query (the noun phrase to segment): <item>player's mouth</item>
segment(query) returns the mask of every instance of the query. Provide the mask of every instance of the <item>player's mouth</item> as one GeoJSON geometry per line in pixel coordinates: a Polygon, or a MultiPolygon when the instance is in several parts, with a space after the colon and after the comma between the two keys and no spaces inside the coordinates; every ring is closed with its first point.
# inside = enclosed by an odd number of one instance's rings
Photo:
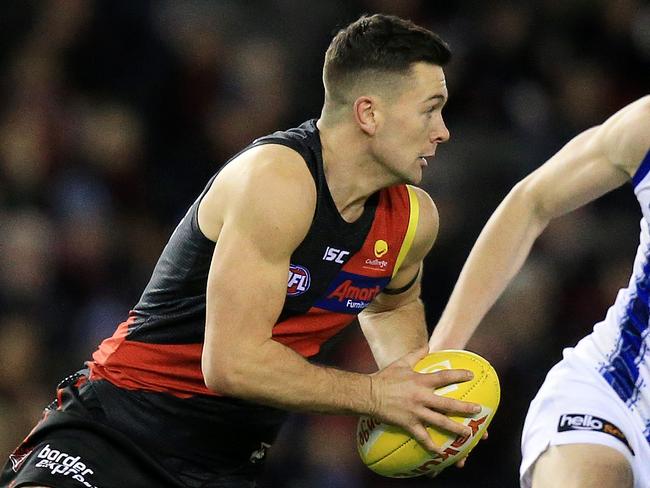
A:
{"type": "Polygon", "coordinates": [[[428,155],[420,156],[419,157],[421,164],[422,167],[427,167],[430,159],[431,159],[435,156],[432,154],[428,155]]]}

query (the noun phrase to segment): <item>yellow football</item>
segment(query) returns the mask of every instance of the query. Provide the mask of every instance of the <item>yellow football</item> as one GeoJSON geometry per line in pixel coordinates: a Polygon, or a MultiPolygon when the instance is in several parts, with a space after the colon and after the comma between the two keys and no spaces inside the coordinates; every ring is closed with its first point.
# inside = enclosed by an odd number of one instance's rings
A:
{"type": "Polygon", "coordinates": [[[430,353],[415,365],[414,370],[423,373],[430,373],[444,369],[467,369],[474,373],[473,379],[466,382],[449,385],[435,390],[436,394],[451,398],[480,404],[482,408],[481,412],[470,417],[450,416],[452,420],[471,426],[472,434],[468,439],[434,427],[427,428],[434,443],[442,448],[443,454],[432,453],[422,448],[418,442],[400,428],[380,422],[366,416],[359,418],[357,430],[357,445],[360,456],[365,465],[375,472],[383,476],[399,478],[414,477],[426,474],[436,474],[465,457],[476,446],[493,418],[500,401],[500,387],[497,375],[493,367],[482,357],[472,352],[460,350],[444,350],[430,353]]]}

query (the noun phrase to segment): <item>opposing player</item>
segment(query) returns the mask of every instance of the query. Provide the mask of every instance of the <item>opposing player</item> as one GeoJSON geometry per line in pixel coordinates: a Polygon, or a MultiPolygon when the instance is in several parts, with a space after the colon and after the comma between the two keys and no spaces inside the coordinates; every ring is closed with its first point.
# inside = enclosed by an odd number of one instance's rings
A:
{"type": "Polygon", "coordinates": [[[360,19],[338,33],[327,51],[324,67],[325,101],[321,119],[259,139],[233,158],[208,184],[172,234],[137,305],[111,338],[104,340],[86,368],[59,385],[56,402],[5,465],[0,485],[74,488],[80,486],[253,487],[267,448],[273,441],[287,410],[345,414],[368,414],[405,428],[429,449],[437,451],[424,426],[432,424],[462,435],[469,429],[449,419],[447,413],[474,413],[479,406],[433,395],[434,387],[469,380],[470,372],[458,370],[422,375],[410,369],[427,351],[427,334],[419,295],[421,262],[435,240],[439,218],[428,194],[414,187],[438,145],[450,138],[441,113],[448,97],[443,68],[450,55],[447,45],[431,32],[396,17],[377,15],[360,19]],[[310,364],[321,345],[358,316],[380,370],[371,376],[310,364]]]}
{"type": "Polygon", "coordinates": [[[529,410],[523,432],[521,478],[522,486],[549,487],[559,486],[613,488],[650,486],[650,352],[649,348],[650,274],[650,96],[646,96],[622,109],[602,124],[578,135],[546,163],[514,187],[489,220],[472,250],[449,301],[430,340],[430,349],[463,348],[481,320],[525,261],[535,240],[552,219],[567,213],[630,181],[642,210],[640,242],[629,287],[621,290],[604,320],[574,348],[565,349],[563,360],[551,370],[529,410]]]}

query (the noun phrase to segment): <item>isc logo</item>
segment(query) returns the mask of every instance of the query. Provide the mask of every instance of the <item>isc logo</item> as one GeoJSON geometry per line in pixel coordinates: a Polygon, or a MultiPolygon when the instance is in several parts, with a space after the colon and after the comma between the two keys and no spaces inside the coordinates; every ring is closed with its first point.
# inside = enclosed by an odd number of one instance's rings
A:
{"type": "Polygon", "coordinates": [[[325,261],[335,262],[340,264],[344,264],[344,258],[351,253],[349,251],[341,250],[334,248],[328,246],[326,249],[322,259],[325,261]]]}
{"type": "Polygon", "coordinates": [[[297,296],[306,292],[310,286],[310,273],[306,268],[297,265],[291,264],[289,270],[287,286],[287,296],[297,296]]]}

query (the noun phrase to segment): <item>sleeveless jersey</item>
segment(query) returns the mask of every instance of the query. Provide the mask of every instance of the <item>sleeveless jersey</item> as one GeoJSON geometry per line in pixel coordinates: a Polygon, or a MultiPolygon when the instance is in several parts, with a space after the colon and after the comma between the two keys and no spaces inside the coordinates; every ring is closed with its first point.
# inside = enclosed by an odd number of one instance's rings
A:
{"type": "Polygon", "coordinates": [[[628,287],[620,290],[614,303],[609,309],[604,320],[595,325],[593,332],[579,342],[573,350],[569,349],[564,353],[570,358],[574,357],[596,368],[602,376],[631,411],[644,431],[644,435],[650,443],[650,339],[649,334],[650,302],[650,153],[649,151],[632,179],[633,186],[643,214],[640,224],[640,242],[636,255],[630,280],[628,287]]]}
{"type": "MultiPolygon", "coordinates": [[[[361,217],[353,223],[346,222],[338,212],[325,180],[319,134],[314,119],[297,128],[258,139],[244,150],[264,144],[280,144],[292,148],[303,157],[314,179],[317,192],[317,202],[312,224],[305,238],[292,255],[289,269],[285,302],[272,334],[274,340],[286,345],[305,357],[314,356],[323,344],[352,321],[385,287],[399,268],[413,240],[418,219],[417,197],[412,188],[402,185],[383,189],[369,199],[361,217]]],[[[201,357],[205,326],[207,277],[215,243],[206,238],[199,229],[197,218],[199,203],[214,180],[215,175],[178,225],[164,249],[140,300],[111,338],[105,339],[88,363],[92,380],[104,379],[123,389],[166,393],[182,399],[196,395],[219,396],[205,387],[201,370],[201,357]]],[[[252,296],[258,290],[247,290],[252,296]]]]}

